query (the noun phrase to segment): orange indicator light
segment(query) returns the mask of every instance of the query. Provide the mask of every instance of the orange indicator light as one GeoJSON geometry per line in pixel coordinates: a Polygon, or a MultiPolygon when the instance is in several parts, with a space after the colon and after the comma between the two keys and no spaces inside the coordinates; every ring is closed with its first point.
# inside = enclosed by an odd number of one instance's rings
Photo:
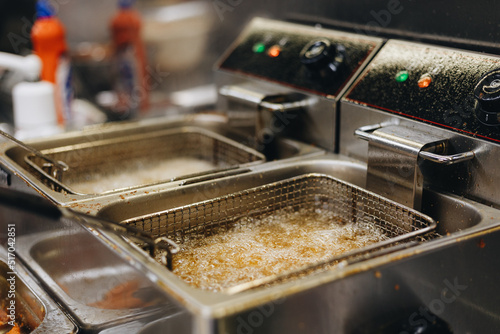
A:
{"type": "Polygon", "coordinates": [[[273,58],[275,58],[279,56],[281,52],[281,48],[277,45],[273,45],[268,51],[268,55],[273,58]]]}
{"type": "Polygon", "coordinates": [[[424,74],[418,81],[418,84],[419,88],[428,88],[432,81],[432,77],[428,74],[424,74]]]}

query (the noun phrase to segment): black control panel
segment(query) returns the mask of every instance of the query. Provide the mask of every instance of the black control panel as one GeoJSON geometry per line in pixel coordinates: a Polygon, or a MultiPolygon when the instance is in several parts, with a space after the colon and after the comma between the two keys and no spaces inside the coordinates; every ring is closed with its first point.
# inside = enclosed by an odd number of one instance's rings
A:
{"type": "Polygon", "coordinates": [[[325,29],[257,18],[251,22],[232,47],[219,63],[219,69],[252,77],[259,78],[329,98],[335,99],[354,76],[371,57],[381,44],[381,39],[363,36],[325,29]]]}
{"type": "Polygon", "coordinates": [[[500,143],[500,73],[500,57],[496,57],[413,43],[392,40],[387,42],[346,95],[345,100],[434,125],[474,137],[500,143]]]}

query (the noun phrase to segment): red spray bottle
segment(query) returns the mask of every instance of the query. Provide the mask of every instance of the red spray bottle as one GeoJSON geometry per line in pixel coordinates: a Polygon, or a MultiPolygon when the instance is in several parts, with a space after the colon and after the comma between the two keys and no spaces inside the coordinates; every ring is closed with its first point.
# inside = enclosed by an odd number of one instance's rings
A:
{"type": "Polygon", "coordinates": [[[71,70],[69,58],[67,51],[67,45],[65,39],[65,29],[63,25],[55,15],[54,10],[48,0],[38,0],[36,6],[37,18],[32,28],[31,37],[33,45],[34,53],[40,57],[42,62],[41,80],[48,81],[55,85],[55,104],[58,124],[62,126],[68,125],[72,121],[71,102],[73,93],[71,83],[71,70]]]}

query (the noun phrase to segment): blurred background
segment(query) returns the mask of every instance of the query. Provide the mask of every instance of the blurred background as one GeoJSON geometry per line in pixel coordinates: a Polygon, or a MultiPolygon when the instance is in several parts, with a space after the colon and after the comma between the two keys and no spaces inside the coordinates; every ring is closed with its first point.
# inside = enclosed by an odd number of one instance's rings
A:
{"type": "MultiPolygon", "coordinates": [[[[474,1],[461,0],[452,4],[448,1],[414,0],[338,0],[319,1],[299,0],[286,1],[266,0],[200,0],[190,1],[168,0],[137,0],[135,7],[140,11],[143,21],[143,38],[146,44],[149,68],[152,72],[152,105],[163,112],[173,106],[190,111],[199,108],[210,108],[216,98],[213,65],[252,17],[259,16],[327,26],[359,33],[384,37],[396,37],[464,48],[482,52],[498,53],[500,49],[500,20],[496,17],[500,9],[500,1],[474,1]],[[181,94],[194,89],[195,94],[181,94]]],[[[76,97],[84,98],[96,104],[106,104],[106,95],[98,95],[111,89],[109,69],[110,61],[110,39],[109,22],[117,7],[117,0],[51,0],[58,16],[65,26],[73,64],[76,97]]],[[[0,51],[18,54],[27,54],[31,52],[30,32],[35,16],[35,0],[0,0],[0,51]]],[[[0,80],[1,115],[3,119],[9,119],[8,77],[0,80]]]]}

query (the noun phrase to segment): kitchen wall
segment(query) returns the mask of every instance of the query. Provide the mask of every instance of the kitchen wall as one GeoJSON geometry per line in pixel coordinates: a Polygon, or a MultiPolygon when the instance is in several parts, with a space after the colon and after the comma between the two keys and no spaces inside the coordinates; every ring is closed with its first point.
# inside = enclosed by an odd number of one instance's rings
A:
{"type": "MultiPolygon", "coordinates": [[[[362,33],[377,34],[398,31],[417,38],[430,37],[446,40],[467,41],[478,47],[500,48],[500,22],[497,17],[500,10],[500,1],[471,1],[463,0],[451,2],[442,0],[348,0],[321,1],[299,0],[286,1],[282,0],[201,0],[206,2],[211,12],[215,19],[214,26],[215,33],[211,37],[210,48],[220,52],[225,49],[232,39],[250,18],[256,15],[314,21],[344,26],[362,33]]],[[[109,19],[115,9],[117,0],[51,0],[67,27],[68,39],[72,44],[82,41],[104,42],[109,38],[107,27],[109,19]]],[[[19,40],[23,40],[30,28],[28,23],[33,21],[35,0],[0,0],[0,50],[5,51],[19,50],[19,40]],[[14,34],[20,35],[20,39],[13,38],[14,34]]],[[[154,6],[158,7],[187,2],[179,0],[138,0],[137,5],[140,9],[154,6]]],[[[30,46],[25,42],[25,48],[30,46]]]]}

